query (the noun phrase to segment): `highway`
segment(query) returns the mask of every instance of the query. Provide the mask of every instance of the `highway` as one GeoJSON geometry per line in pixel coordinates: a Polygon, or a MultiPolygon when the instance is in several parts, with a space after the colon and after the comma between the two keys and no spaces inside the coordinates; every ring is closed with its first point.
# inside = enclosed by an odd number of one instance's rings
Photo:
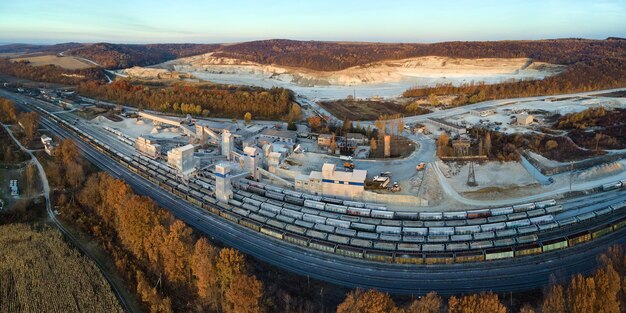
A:
{"type": "Polygon", "coordinates": [[[116,177],[125,180],[136,193],[148,196],[191,226],[210,237],[260,260],[294,273],[348,287],[374,288],[397,294],[423,294],[432,290],[444,295],[487,290],[498,292],[518,291],[541,287],[547,284],[550,275],[555,274],[560,279],[567,279],[571,274],[592,272],[596,265],[596,256],[606,250],[609,245],[626,242],[626,228],[588,243],[563,250],[539,255],[507,260],[460,264],[438,265],[408,265],[377,263],[334,255],[298,247],[260,234],[227,221],[176,197],[134,173],[82,141],[74,134],[42,116],[41,123],[62,138],[73,138],[86,157],[98,167],[116,177]]]}

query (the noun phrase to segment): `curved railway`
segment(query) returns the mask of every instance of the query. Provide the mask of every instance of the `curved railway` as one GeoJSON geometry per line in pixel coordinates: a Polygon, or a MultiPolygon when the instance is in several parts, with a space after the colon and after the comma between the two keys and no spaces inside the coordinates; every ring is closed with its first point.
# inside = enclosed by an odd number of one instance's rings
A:
{"type": "MultiPolygon", "coordinates": [[[[509,268],[515,261],[501,259],[527,259],[532,263],[539,259],[557,258],[570,250],[565,248],[590,250],[586,242],[597,239],[598,244],[608,241],[623,241],[623,229],[626,224],[624,196],[620,191],[624,182],[615,182],[614,187],[604,186],[610,196],[604,198],[606,205],[599,209],[557,221],[553,216],[564,208],[552,200],[503,208],[440,213],[388,212],[384,206],[312,196],[243,180],[229,204],[219,202],[213,198],[214,184],[210,173],[187,184],[176,183],[168,169],[149,159],[138,156],[131,158],[114,152],[108,146],[54,115],[47,115],[53,120],[123,166],[180,198],[206,210],[202,215],[208,217],[207,212],[226,220],[281,241],[285,248],[307,247],[307,254],[322,252],[318,257],[321,263],[327,262],[330,253],[349,258],[353,265],[366,264],[380,271],[382,265],[390,271],[421,270],[421,266],[408,266],[405,264],[427,264],[431,270],[440,267],[459,270],[458,265],[429,265],[447,263],[463,263],[464,268],[470,269],[483,264],[501,269],[509,268]],[[371,261],[397,263],[376,265],[371,261]]],[[[352,282],[353,286],[370,286],[394,292],[416,291],[396,275],[389,275],[374,283],[352,282]],[[390,283],[391,276],[398,280],[390,283]],[[404,286],[394,288],[389,285],[404,286]]],[[[527,289],[529,282],[518,286],[511,285],[507,290],[527,289]]],[[[326,277],[319,278],[346,285],[350,283],[326,277]]],[[[584,262],[571,260],[570,267],[580,266],[584,262]]],[[[302,269],[283,266],[297,273],[302,273],[302,269]]],[[[277,247],[271,240],[265,240],[271,246],[277,247]]],[[[492,283],[488,288],[498,290],[492,283]]],[[[447,278],[440,281],[452,284],[447,278]]],[[[479,290],[481,285],[471,284],[479,290]]],[[[416,272],[414,277],[424,273],[416,272]]]]}

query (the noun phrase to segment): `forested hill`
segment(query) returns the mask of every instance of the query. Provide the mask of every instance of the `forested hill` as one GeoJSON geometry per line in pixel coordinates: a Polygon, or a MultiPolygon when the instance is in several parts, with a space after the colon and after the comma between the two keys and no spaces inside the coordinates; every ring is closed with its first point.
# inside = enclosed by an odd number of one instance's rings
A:
{"type": "Polygon", "coordinates": [[[324,71],[333,71],[383,60],[427,56],[440,56],[464,58],[507,58],[528,57],[538,61],[560,64],[571,64],[582,61],[595,59],[626,58],[626,41],[612,39],[604,40],[572,39],[563,39],[528,41],[494,41],[472,42],[447,42],[428,44],[345,43],[331,42],[279,40],[269,40],[249,42],[221,47],[216,54],[225,57],[237,58],[264,64],[275,64],[284,66],[301,67],[324,71]]]}
{"type": "Polygon", "coordinates": [[[156,64],[170,60],[185,57],[207,53],[218,48],[220,45],[214,44],[124,44],[96,43],[69,50],[66,54],[82,57],[93,61],[105,68],[126,68],[134,66],[144,66],[156,64]]]}

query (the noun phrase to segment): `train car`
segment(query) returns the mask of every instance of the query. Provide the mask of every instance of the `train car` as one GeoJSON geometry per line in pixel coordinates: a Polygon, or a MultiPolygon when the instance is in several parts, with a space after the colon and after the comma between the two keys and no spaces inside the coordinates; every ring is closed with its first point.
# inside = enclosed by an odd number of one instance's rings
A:
{"type": "Polygon", "coordinates": [[[554,216],[552,215],[542,215],[544,216],[539,216],[530,218],[529,220],[531,224],[539,225],[544,224],[550,223],[554,221],[554,216]]]}
{"type": "Polygon", "coordinates": [[[450,236],[446,235],[430,235],[426,237],[426,241],[430,243],[442,243],[449,242],[450,240],[450,236]]]}
{"type": "Polygon", "coordinates": [[[257,207],[249,203],[244,203],[242,204],[242,208],[243,208],[250,211],[254,212],[258,212],[259,211],[259,207],[257,207]]]}
{"type": "Polygon", "coordinates": [[[499,223],[492,223],[480,225],[480,229],[484,232],[501,230],[506,228],[507,226],[506,222],[501,222],[499,223]]]}
{"type": "Polygon", "coordinates": [[[240,218],[234,214],[226,211],[220,211],[219,214],[222,217],[230,221],[235,223],[239,223],[239,220],[240,218]]]}
{"type": "Polygon", "coordinates": [[[284,236],[284,240],[290,243],[295,244],[301,246],[308,246],[308,241],[309,239],[303,236],[287,233],[285,233],[284,236]]]}
{"type": "Polygon", "coordinates": [[[277,200],[271,199],[267,199],[265,203],[273,205],[280,207],[282,207],[284,203],[284,202],[279,201],[277,200]]]}
{"type": "Polygon", "coordinates": [[[283,193],[292,197],[298,198],[302,198],[302,193],[295,191],[287,189],[283,189],[283,193]]]}
{"type": "Polygon", "coordinates": [[[328,233],[334,233],[335,231],[335,227],[333,226],[317,223],[315,223],[313,228],[317,230],[322,231],[328,233]]]}
{"type": "Polygon", "coordinates": [[[351,222],[347,221],[339,220],[340,219],[327,218],[326,220],[326,224],[329,225],[337,227],[345,228],[346,229],[350,228],[351,222]]]}
{"type": "Polygon", "coordinates": [[[467,212],[465,211],[460,211],[456,212],[443,212],[443,219],[448,220],[463,220],[467,218],[467,212]]]}
{"type": "Polygon", "coordinates": [[[306,232],[307,236],[318,239],[325,240],[326,240],[328,234],[323,232],[318,231],[313,229],[308,229],[306,232]]]}
{"type": "Polygon", "coordinates": [[[503,215],[512,214],[513,212],[513,207],[504,207],[500,208],[496,208],[490,209],[491,215],[492,216],[499,216],[503,215]]]}
{"type": "Polygon", "coordinates": [[[347,212],[347,214],[359,216],[363,216],[368,217],[370,216],[371,209],[364,208],[360,208],[348,207],[347,212]]]}
{"type": "Polygon", "coordinates": [[[387,241],[395,242],[399,242],[402,241],[402,236],[398,234],[394,234],[382,233],[379,235],[380,240],[387,241]]]}
{"type": "Polygon", "coordinates": [[[579,222],[582,222],[590,220],[596,217],[595,213],[593,212],[587,212],[589,213],[585,213],[577,215],[576,217],[579,222]]]}
{"type": "Polygon", "coordinates": [[[376,225],[366,224],[362,223],[352,222],[350,227],[357,230],[362,231],[366,231],[375,232],[376,228],[376,225]]]}
{"type": "Polygon", "coordinates": [[[473,239],[471,234],[465,234],[463,235],[451,235],[450,237],[450,241],[458,242],[459,241],[470,241],[473,239]]]}
{"type": "Polygon", "coordinates": [[[384,205],[368,203],[366,203],[365,206],[366,209],[376,210],[380,210],[383,211],[387,210],[387,207],[384,205]]]}
{"type": "Polygon", "coordinates": [[[499,247],[512,246],[516,244],[516,240],[513,238],[500,238],[502,239],[497,239],[493,241],[494,248],[495,247],[499,247]]]}
{"type": "Polygon", "coordinates": [[[284,198],[284,200],[285,202],[301,206],[304,205],[304,199],[298,198],[292,196],[286,195],[284,198]]]}
{"type": "Polygon", "coordinates": [[[497,248],[487,249],[485,252],[485,260],[489,261],[492,260],[496,260],[509,258],[513,258],[514,256],[514,252],[512,248],[508,247],[506,248],[497,248]]]}
{"type": "Polygon", "coordinates": [[[564,210],[562,205],[555,205],[557,206],[546,207],[545,210],[547,214],[553,214],[558,213],[564,210]]]}
{"type": "Polygon", "coordinates": [[[247,203],[257,207],[260,207],[263,202],[260,201],[252,198],[244,198],[243,201],[245,203],[247,203]]]}
{"type": "Polygon", "coordinates": [[[424,221],[424,227],[445,227],[446,225],[445,221],[441,220],[442,221],[424,221]]]}
{"type": "Polygon", "coordinates": [[[492,248],[493,246],[493,242],[489,240],[484,240],[486,241],[474,241],[470,242],[470,248],[473,249],[481,249],[492,248]]]}
{"type": "Polygon", "coordinates": [[[590,232],[588,231],[584,231],[579,233],[568,236],[567,235],[568,243],[568,247],[571,247],[591,240],[592,236],[590,232]]]}
{"type": "Polygon", "coordinates": [[[603,191],[608,191],[618,189],[622,187],[622,183],[619,181],[615,181],[617,182],[608,183],[601,186],[603,187],[601,187],[603,191]]]}
{"type": "Polygon", "coordinates": [[[402,226],[402,221],[398,220],[392,220],[382,219],[381,221],[381,225],[388,226],[398,226],[398,227],[402,226]]]}
{"type": "Polygon", "coordinates": [[[474,233],[473,236],[474,240],[486,240],[493,239],[495,238],[495,234],[494,231],[485,231],[487,232],[482,232],[474,233]]]}
{"type": "Polygon", "coordinates": [[[479,250],[480,251],[468,251],[456,252],[455,255],[455,263],[459,263],[480,262],[485,260],[483,251],[479,250]]]}
{"type": "Polygon", "coordinates": [[[352,238],[350,241],[350,244],[354,246],[365,248],[369,248],[373,245],[371,240],[368,240],[356,238],[352,238]]]}
{"type": "Polygon", "coordinates": [[[284,236],[283,232],[278,229],[266,226],[262,226],[260,229],[260,232],[264,234],[272,237],[278,239],[282,240],[284,237],[284,236]]]}
{"type": "Polygon", "coordinates": [[[559,239],[554,239],[545,241],[541,243],[542,245],[542,251],[544,252],[548,252],[565,248],[569,247],[568,246],[568,240],[565,238],[557,238],[559,239]]]}
{"type": "Polygon", "coordinates": [[[306,228],[295,225],[291,225],[289,224],[285,226],[285,229],[290,232],[298,234],[303,235],[306,233],[306,228]]]}
{"type": "Polygon", "coordinates": [[[343,200],[341,199],[332,198],[326,197],[322,197],[321,202],[329,203],[338,205],[342,205],[343,204],[343,200]]]}
{"type": "Polygon", "coordinates": [[[516,212],[523,212],[535,209],[536,207],[535,203],[527,203],[523,204],[513,205],[513,211],[516,212]]]}
{"type": "Polygon", "coordinates": [[[424,262],[423,254],[419,253],[402,253],[396,252],[394,259],[395,263],[402,264],[423,264],[424,262]]]}
{"type": "Polygon", "coordinates": [[[263,216],[260,215],[260,211],[259,214],[253,213],[252,212],[249,216],[249,218],[260,223],[265,224],[267,221],[267,217],[263,216]]]}
{"type": "Polygon", "coordinates": [[[315,202],[320,202],[322,199],[322,197],[320,196],[304,193],[302,193],[302,198],[308,200],[317,201],[315,202]]]}
{"type": "Polygon", "coordinates": [[[446,250],[449,251],[460,251],[469,250],[469,245],[467,242],[463,242],[461,243],[450,243],[446,244],[446,250]]]}
{"type": "Polygon", "coordinates": [[[527,216],[530,218],[540,216],[546,214],[546,213],[545,209],[541,208],[543,209],[538,209],[532,210],[527,212],[527,216]]]}
{"type": "Polygon", "coordinates": [[[455,232],[455,228],[453,227],[430,227],[429,230],[428,234],[431,235],[454,235],[455,232]]]}
{"type": "Polygon", "coordinates": [[[379,233],[395,234],[399,234],[402,233],[402,227],[388,226],[376,226],[376,232],[379,233]]]}
{"type": "Polygon", "coordinates": [[[450,264],[454,262],[454,253],[429,253],[424,255],[424,260],[425,264],[450,264]]]}
{"type": "Polygon", "coordinates": [[[271,212],[275,214],[280,214],[282,209],[284,208],[279,207],[279,206],[268,203],[261,203],[260,208],[261,206],[261,209],[271,212]]]}
{"type": "Polygon", "coordinates": [[[353,201],[343,201],[343,205],[345,206],[349,206],[359,208],[365,208],[365,203],[353,201]]]}
{"type": "Polygon", "coordinates": [[[607,224],[605,225],[599,226],[595,228],[590,231],[593,239],[599,238],[612,232],[613,230],[613,225],[607,224]]]}
{"type": "Polygon", "coordinates": [[[285,199],[285,195],[281,193],[279,193],[272,191],[266,191],[265,193],[265,197],[279,201],[284,201],[285,199]]]}
{"type": "Polygon", "coordinates": [[[555,206],[557,203],[558,202],[554,199],[550,199],[548,200],[547,200],[536,202],[535,203],[536,208],[545,209],[546,207],[555,206]]]}
{"type": "Polygon", "coordinates": [[[396,218],[403,220],[418,220],[419,218],[419,213],[415,212],[398,212],[400,211],[396,212],[395,213],[396,218]]]}
{"type": "Polygon", "coordinates": [[[496,230],[496,236],[497,238],[501,238],[513,236],[517,235],[517,229],[513,228],[514,229],[506,229],[496,230]]]}
{"type": "Polygon", "coordinates": [[[470,226],[459,226],[454,228],[455,230],[455,234],[471,234],[476,233],[481,231],[481,226],[477,225],[474,225],[470,226]]]}
{"type": "Polygon", "coordinates": [[[518,234],[523,235],[533,233],[538,231],[538,226],[536,225],[531,225],[527,226],[517,228],[518,234]]]}
{"type": "Polygon", "coordinates": [[[612,224],[613,226],[613,231],[616,231],[626,226],[626,217],[624,217],[620,219],[612,224]]]}
{"type": "Polygon", "coordinates": [[[335,253],[341,255],[353,258],[363,258],[364,256],[364,249],[360,248],[351,247],[346,245],[337,245],[335,253]]]}
{"type": "Polygon", "coordinates": [[[445,244],[422,244],[422,252],[444,252],[445,250],[445,244]]]}
{"type": "Polygon", "coordinates": [[[406,242],[415,243],[422,243],[426,241],[425,238],[425,236],[409,236],[406,235],[402,236],[402,241],[406,242]]]}
{"type": "Polygon", "coordinates": [[[296,220],[294,223],[295,225],[307,228],[312,228],[314,225],[314,223],[309,222],[301,220],[296,220]]]}
{"type": "Polygon", "coordinates": [[[366,217],[361,217],[360,220],[363,223],[376,225],[380,225],[382,221],[381,219],[372,218],[366,217]]]}
{"type": "Polygon", "coordinates": [[[604,208],[598,209],[594,211],[596,215],[597,217],[608,214],[612,212],[612,208],[610,207],[606,207],[604,208]]]}
{"type": "Polygon", "coordinates": [[[467,220],[447,220],[444,222],[444,226],[454,227],[459,226],[464,226],[467,224],[467,220]]]}
{"type": "Polygon", "coordinates": [[[468,219],[466,224],[469,225],[477,225],[486,224],[487,222],[487,218],[483,217],[485,218],[478,218],[468,219]]]}
{"type": "Polygon", "coordinates": [[[280,214],[275,217],[277,220],[287,224],[293,224],[295,221],[295,219],[287,216],[281,215],[280,214]]]}
{"type": "Polygon", "coordinates": [[[508,219],[507,215],[498,215],[496,216],[492,216],[487,218],[487,222],[490,223],[497,223],[506,222],[508,219]]]}
{"type": "Polygon", "coordinates": [[[526,212],[518,212],[516,213],[515,213],[507,215],[508,220],[511,221],[515,220],[524,219],[528,217],[526,212]]]}
{"type": "Polygon", "coordinates": [[[625,208],[626,208],[626,201],[622,201],[624,202],[617,203],[610,206],[614,212],[619,211],[625,208]]]}
{"type": "Polygon", "coordinates": [[[350,239],[349,237],[341,236],[333,234],[330,234],[328,237],[328,241],[340,244],[344,244],[345,245],[349,244],[350,239]]]}
{"type": "Polygon", "coordinates": [[[517,228],[530,225],[530,220],[528,219],[523,219],[521,220],[517,220],[506,222],[506,227],[509,228],[517,228]]]}
{"type": "Polygon", "coordinates": [[[359,222],[360,220],[360,218],[356,216],[346,215],[340,215],[340,219],[343,220],[353,222],[359,222]]]}
{"type": "Polygon", "coordinates": [[[540,231],[544,231],[554,229],[559,227],[559,224],[556,222],[549,222],[551,223],[539,224],[537,225],[539,230],[540,231]]]}
{"type": "Polygon", "coordinates": [[[442,220],[443,218],[443,214],[440,212],[420,212],[419,215],[420,220],[428,221],[437,220],[442,220]]]}
{"type": "Polygon", "coordinates": [[[356,237],[362,238],[375,240],[379,238],[379,234],[377,233],[361,231],[358,231],[356,237]]]}
{"type": "Polygon", "coordinates": [[[312,239],[311,239],[308,246],[311,248],[325,252],[332,253],[336,252],[335,251],[335,244],[328,243],[320,240],[312,239]]]}
{"type": "Polygon", "coordinates": [[[479,209],[481,210],[477,210],[467,211],[467,218],[470,219],[485,218],[491,216],[491,211],[488,209],[479,209]]]}
{"type": "Polygon", "coordinates": [[[342,214],[347,214],[348,209],[349,208],[343,205],[331,204],[326,204],[325,206],[325,210],[331,212],[342,214]]]}
{"type": "Polygon", "coordinates": [[[336,227],[335,229],[335,233],[339,235],[345,236],[352,237],[356,236],[357,232],[356,230],[352,229],[348,229],[340,227],[336,227]]]}
{"type": "Polygon", "coordinates": [[[422,227],[424,226],[424,222],[422,221],[409,221],[405,220],[403,221],[402,222],[402,226],[407,227],[422,227]]]}
{"type": "Polygon", "coordinates": [[[395,212],[391,211],[372,210],[371,209],[370,215],[371,213],[371,217],[375,218],[392,219],[394,218],[394,213],[395,212]]]}
{"type": "Polygon", "coordinates": [[[559,226],[562,227],[573,224],[577,223],[579,221],[574,217],[569,217],[558,221],[559,226]]]}
{"type": "Polygon", "coordinates": [[[403,227],[402,229],[402,233],[403,235],[414,236],[424,236],[428,235],[428,228],[422,227],[403,227]]]}
{"type": "Polygon", "coordinates": [[[237,214],[244,217],[248,216],[250,213],[250,211],[241,208],[235,207],[234,207],[232,211],[237,214]]]}
{"type": "Polygon", "coordinates": [[[325,224],[326,220],[326,218],[315,215],[309,214],[304,214],[302,219],[305,221],[315,223],[325,224]]]}
{"type": "Polygon", "coordinates": [[[532,243],[534,244],[529,244],[515,247],[515,257],[517,257],[529,255],[539,254],[542,252],[540,243],[532,243]]]}
{"type": "Polygon", "coordinates": [[[257,213],[260,215],[270,218],[275,218],[275,217],[277,214],[273,212],[262,209],[260,209],[257,213]]]}
{"type": "Polygon", "coordinates": [[[273,191],[271,192],[282,194],[284,190],[282,190],[284,189],[273,185],[268,184],[263,188],[268,191],[273,191]]]}
{"type": "Polygon", "coordinates": [[[324,211],[320,211],[318,215],[328,218],[339,219],[341,215],[339,214],[324,211]]]}
{"type": "Polygon", "coordinates": [[[325,204],[321,202],[310,200],[306,200],[305,199],[304,204],[305,207],[320,210],[324,210],[325,206],[325,204]]]}
{"type": "MultiPolygon", "coordinates": [[[[393,253],[392,252],[373,250],[366,250],[365,253],[365,258],[369,260],[380,262],[389,263],[393,263],[394,261],[393,253]]],[[[395,250],[395,245],[391,244],[383,243],[379,243],[381,244],[390,245],[394,247],[394,249],[387,249],[387,246],[382,246],[381,248],[377,248],[375,243],[374,245],[376,249],[383,250],[395,250]]]]}

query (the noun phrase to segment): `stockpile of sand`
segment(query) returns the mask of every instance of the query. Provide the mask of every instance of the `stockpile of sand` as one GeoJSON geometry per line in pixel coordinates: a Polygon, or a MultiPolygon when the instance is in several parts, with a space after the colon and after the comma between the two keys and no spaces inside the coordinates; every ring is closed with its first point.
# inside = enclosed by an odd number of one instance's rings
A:
{"type": "Polygon", "coordinates": [[[609,176],[615,175],[624,171],[624,165],[620,162],[615,162],[611,163],[607,163],[592,167],[583,171],[577,175],[577,179],[585,181],[588,180],[593,180],[609,176]]]}

